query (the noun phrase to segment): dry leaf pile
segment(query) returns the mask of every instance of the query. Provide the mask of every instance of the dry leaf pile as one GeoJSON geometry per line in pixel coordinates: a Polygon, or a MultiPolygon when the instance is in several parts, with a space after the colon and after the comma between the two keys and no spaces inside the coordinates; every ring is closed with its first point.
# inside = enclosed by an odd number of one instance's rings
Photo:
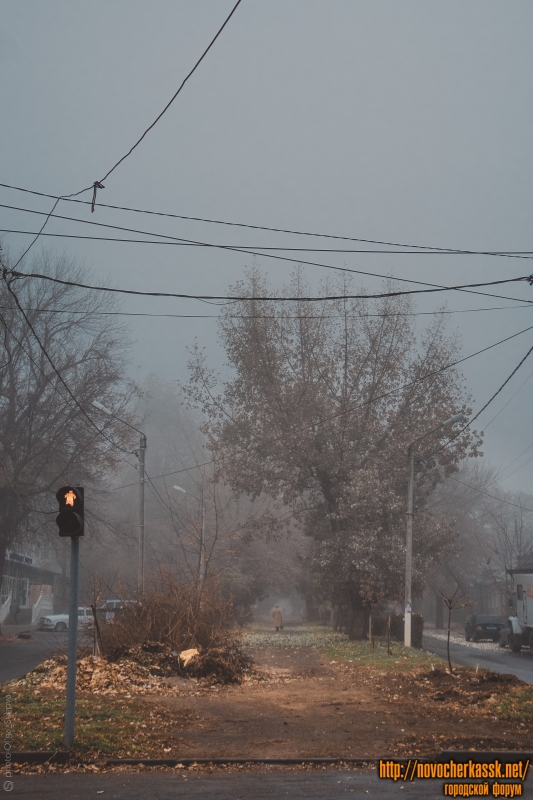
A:
{"type": "MultiPolygon", "coordinates": [[[[91,692],[92,694],[114,696],[140,693],[145,694],[171,693],[175,690],[167,686],[161,678],[153,675],[148,668],[126,659],[113,663],[89,656],[79,660],[77,666],[77,687],[80,692],[91,692]]],[[[46,661],[15,684],[21,686],[33,686],[45,689],[65,690],[66,684],[66,657],[60,657],[46,661]]]]}
{"type": "MultiPolygon", "coordinates": [[[[77,689],[81,692],[111,696],[141,694],[179,694],[179,689],[164,679],[177,675],[212,684],[239,684],[249,676],[252,660],[242,652],[238,646],[229,644],[223,647],[209,649],[203,652],[193,649],[180,653],[172,652],[168,646],[155,643],[146,643],[129,649],[123,657],[115,661],[95,657],[91,655],[77,659],[77,689]]],[[[63,691],[66,686],[67,665],[65,656],[58,656],[43,663],[14,684],[20,686],[36,687],[63,691]]]]}

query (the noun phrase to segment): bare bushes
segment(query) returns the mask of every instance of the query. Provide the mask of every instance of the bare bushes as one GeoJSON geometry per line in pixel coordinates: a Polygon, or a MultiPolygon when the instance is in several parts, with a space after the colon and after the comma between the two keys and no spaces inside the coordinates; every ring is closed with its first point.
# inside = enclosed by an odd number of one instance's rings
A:
{"type": "Polygon", "coordinates": [[[244,671],[250,669],[251,661],[242,651],[229,632],[232,616],[232,603],[222,597],[215,584],[195,584],[185,585],[165,571],[142,598],[125,603],[111,623],[100,626],[103,653],[110,662],[129,658],[160,675],[184,675],[200,678],[209,678],[225,683],[242,681],[244,671]],[[179,657],[182,651],[198,649],[198,654],[186,662],[179,657]]]}

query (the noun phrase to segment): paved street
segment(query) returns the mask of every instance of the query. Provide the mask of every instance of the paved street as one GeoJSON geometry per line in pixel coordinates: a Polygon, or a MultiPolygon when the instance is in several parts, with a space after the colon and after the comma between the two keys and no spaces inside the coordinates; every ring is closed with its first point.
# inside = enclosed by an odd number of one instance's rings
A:
{"type": "MultiPolygon", "coordinates": [[[[530,684],[533,684],[533,655],[526,648],[519,654],[513,653],[507,648],[483,649],[472,644],[468,646],[453,642],[450,647],[452,662],[460,665],[484,668],[500,673],[509,673],[530,684]]],[[[446,642],[428,634],[424,634],[423,645],[424,650],[440,656],[446,659],[446,642]]]]}
{"type": "MultiPolygon", "coordinates": [[[[97,797],[126,800],[169,800],[195,798],[206,800],[255,800],[289,797],[294,799],[309,798],[316,800],[330,800],[349,797],[380,798],[422,798],[429,800],[443,797],[443,781],[421,780],[406,784],[389,780],[379,780],[374,771],[357,772],[332,770],[288,771],[275,769],[269,772],[257,772],[197,774],[186,772],[164,773],[160,772],[85,774],[55,774],[14,776],[11,797],[22,797],[26,800],[57,800],[60,796],[72,800],[93,800],[97,797]]],[[[530,780],[524,787],[523,796],[533,798],[533,784],[530,780]]]]}
{"type": "Polygon", "coordinates": [[[68,632],[60,633],[32,630],[27,626],[16,626],[3,626],[3,632],[5,636],[11,636],[23,631],[30,631],[31,639],[27,640],[21,639],[5,642],[0,642],[0,683],[15,679],[30,671],[55,652],[66,650],[68,632]]]}

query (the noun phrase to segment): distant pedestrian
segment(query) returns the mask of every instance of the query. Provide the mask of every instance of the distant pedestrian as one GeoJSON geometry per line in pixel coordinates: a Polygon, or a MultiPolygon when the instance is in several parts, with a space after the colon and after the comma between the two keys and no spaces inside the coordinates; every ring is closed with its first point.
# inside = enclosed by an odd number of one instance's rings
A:
{"type": "Polygon", "coordinates": [[[282,612],[278,604],[276,604],[272,612],[272,616],[273,618],[276,631],[283,629],[283,621],[282,612]]]}
{"type": "Polygon", "coordinates": [[[15,624],[19,624],[18,623],[17,617],[20,610],[20,606],[18,600],[17,602],[16,600],[11,603],[10,608],[10,614],[14,617],[15,621],[15,624]]]}

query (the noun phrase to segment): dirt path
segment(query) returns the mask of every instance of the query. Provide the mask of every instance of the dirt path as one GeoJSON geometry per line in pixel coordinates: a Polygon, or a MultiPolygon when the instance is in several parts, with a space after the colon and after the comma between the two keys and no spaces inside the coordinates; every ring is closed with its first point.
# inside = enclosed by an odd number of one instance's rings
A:
{"type": "Polygon", "coordinates": [[[164,706],[176,720],[165,733],[170,757],[304,757],[328,756],[375,757],[387,755],[433,755],[444,749],[531,749],[533,743],[529,729],[501,720],[497,722],[466,713],[464,709],[445,707],[434,699],[434,687],[419,686],[408,679],[402,683],[397,681],[392,689],[392,678],[370,679],[368,671],[351,664],[331,662],[316,649],[308,646],[290,648],[273,646],[252,650],[256,664],[267,679],[263,682],[249,681],[240,686],[224,688],[216,687],[197,693],[195,684],[181,697],[153,698],[148,702],[164,706]]]}

